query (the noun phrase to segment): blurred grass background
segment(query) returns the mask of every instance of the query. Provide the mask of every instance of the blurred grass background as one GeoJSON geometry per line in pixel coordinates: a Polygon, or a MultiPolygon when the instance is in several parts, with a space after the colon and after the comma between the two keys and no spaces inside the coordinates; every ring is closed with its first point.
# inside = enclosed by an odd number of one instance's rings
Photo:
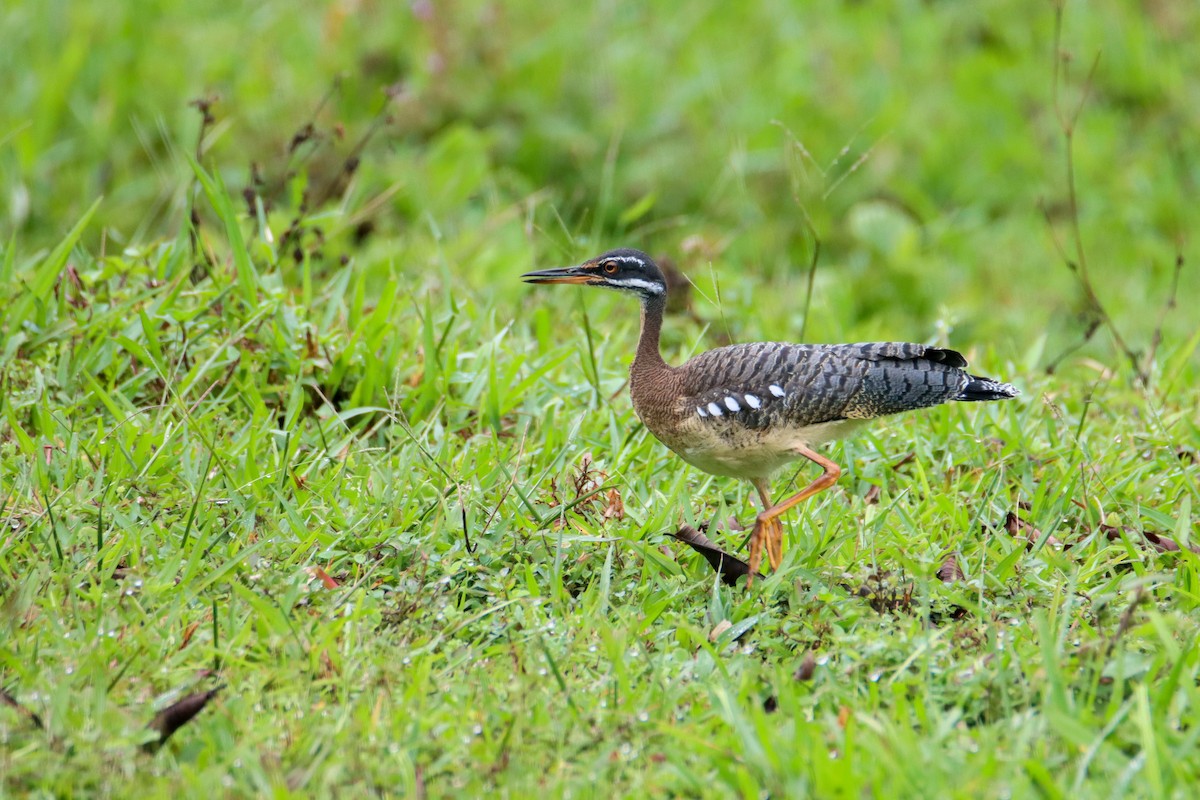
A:
{"type": "MultiPolygon", "coordinates": [[[[381,111],[388,117],[368,141],[343,209],[418,281],[433,250],[441,247],[454,270],[485,292],[512,293],[506,273],[626,242],[688,259],[687,266],[778,281],[791,293],[809,261],[812,243],[800,207],[810,215],[824,247],[818,305],[839,309],[818,331],[826,336],[923,334],[946,303],[972,338],[1010,337],[1009,347],[1048,330],[1060,345],[1078,336],[1080,301],[1051,237],[1068,241],[1063,140],[1053,101],[1054,13],[1044,2],[928,3],[841,3],[825,9],[784,2],[754,3],[734,14],[723,4],[600,3],[553,11],[534,4],[349,2],[248,5],[159,1],[136,4],[18,3],[3,11],[8,40],[0,64],[13,83],[0,110],[0,201],[17,243],[26,253],[58,238],[97,196],[105,198],[87,241],[121,248],[177,231],[184,222],[189,169],[179,151],[192,149],[201,118],[188,101],[213,96],[216,121],[202,152],[235,192],[251,184],[251,164],[276,183],[298,164],[287,155],[291,138],[311,120],[327,138],[298,153],[312,185],[332,186],[343,159],[381,111]]],[[[1063,107],[1069,110],[1087,90],[1076,163],[1081,225],[1101,294],[1136,342],[1149,336],[1155,305],[1195,222],[1196,151],[1185,132],[1198,129],[1197,12],[1189,3],[1082,3],[1065,19],[1063,107]]],[[[766,326],[778,338],[794,327],[793,318],[766,326]]],[[[1194,269],[1185,271],[1184,295],[1200,288],[1194,269]]],[[[734,280],[728,291],[751,291],[754,281],[734,280]]]]}
{"type": "Polygon", "coordinates": [[[1056,55],[1056,5],[1047,2],[601,3],[553,7],[531,2],[146,2],[15,2],[0,8],[0,304],[0,688],[45,726],[0,703],[0,794],[190,796],[413,796],[492,792],[573,796],[1187,796],[1196,782],[1199,562],[1194,554],[1197,450],[1196,185],[1200,169],[1200,6],[1181,0],[1068,3],[1056,55]],[[729,340],[917,340],[960,347],[978,370],[1021,385],[1021,401],[894,420],[832,449],[847,476],[789,527],[784,567],[751,593],[716,585],[704,563],[663,536],[681,522],[717,521],[709,533],[732,550],[743,537],[721,521],[750,513],[746,488],[687,470],[638,426],[622,393],[637,311],[607,293],[531,291],[518,275],[628,245],[668,258],[692,280],[691,303],[672,314],[664,339],[670,361],[729,340]],[[153,711],[220,681],[226,691],[156,757],[140,754],[153,711]],[[1097,316],[1074,261],[1077,223],[1094,292],[1112,320],[1076,351],[1097,316]],[[1073,141],[1077,215],[1070,198],[1063,124],[1086,96],[1073,141]],[[1142,533],[1184,544],[1174,552],[1146,545],[1142,533]],[[1114,327],[1140,361],[1136,370],[1113,340],[1114,327]],[[953,553],[962,579],[938,577],[953,553]],[[807,276],[820,241],[811,310],[807,276]]]}

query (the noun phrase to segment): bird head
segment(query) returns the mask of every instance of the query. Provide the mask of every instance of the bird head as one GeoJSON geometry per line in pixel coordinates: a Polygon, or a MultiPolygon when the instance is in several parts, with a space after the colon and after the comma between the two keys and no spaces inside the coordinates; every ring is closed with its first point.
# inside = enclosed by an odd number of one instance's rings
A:
{"type": "Polygon", "coordinates": [[[666,281],[660,269],[646,253],[632,249],[615,249],[586,261],[577,266],[542,270],[528,273],[521,276],[525,282],[537,284],[572,283],[614,289],[638,296],[644,301],[666,295],[666,281]]]}

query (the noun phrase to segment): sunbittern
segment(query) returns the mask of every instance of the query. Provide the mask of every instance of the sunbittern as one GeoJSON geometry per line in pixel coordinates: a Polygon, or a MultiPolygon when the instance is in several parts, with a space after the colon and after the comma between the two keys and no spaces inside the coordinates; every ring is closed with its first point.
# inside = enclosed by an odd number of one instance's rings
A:
{"type": "Polygon", "coordinates": [[[635,412],[654,436],[687,462],[708,473],[745,479],[753,483],[763,504],[750,537],[749,583],[758,571],[764,546],[772,569],[778,569],[782,554],[782,525],[779,518],[788,509],[833,485],[841,474],[840,467],[811,448],[844,436],[869,419],[953,401],[987,401],[1014,398],[1019,391],[1009,384],[968,374],[966,359],[957,351],[910,343],[806,344],[754,343],[725,346],[699,354],[678,367],[669,366],[661,357],[659,341],[668,287],[660,269],[648,255],[635,249],[616,249],[576,266],[529,272],[521,277],[532,284],[566,283],[611,288],[639,297],[642,305],[641,332],[630,371],[630,394],[635,412]],[[824,472],[801,491],[775,505],[770,500],[770,478],[780,467],[801,457],[818,464],[824,472]]]}

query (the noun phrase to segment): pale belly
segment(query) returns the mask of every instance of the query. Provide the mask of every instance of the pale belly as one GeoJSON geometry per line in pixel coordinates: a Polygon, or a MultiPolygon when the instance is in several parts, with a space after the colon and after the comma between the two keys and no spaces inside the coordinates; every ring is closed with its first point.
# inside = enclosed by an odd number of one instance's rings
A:
{"type": "Polygon", "coordinates": [[[847,435],[863,424],[865,420],[842,420],[809,426],[766,430],[754,430],[734,424],[723,424],[696,419],[689,421],[678,436],[664,436],[652,431],[669,448],[690,464],[710,474],[743,478],[768,478],[787,463],[802,457],[798,452],[798,448],[812,448],[847,435]]]}

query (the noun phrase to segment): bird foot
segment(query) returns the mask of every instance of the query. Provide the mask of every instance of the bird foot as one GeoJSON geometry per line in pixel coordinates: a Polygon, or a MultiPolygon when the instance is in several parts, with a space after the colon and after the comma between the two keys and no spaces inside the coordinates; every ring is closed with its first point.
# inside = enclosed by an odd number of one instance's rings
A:
{"type": "Polygon", "coordinates": [[[766,550],[768,560],[773,571],[778,568],[782,560],[782,538],[783,534],[782,523],[776,518],[764,518],[760,516],[756,521],[750,539],[749,558],[748,562],[749,572],[747,580],[747,588],[751,587],[761,565],[763,549],[766,550]]]}

